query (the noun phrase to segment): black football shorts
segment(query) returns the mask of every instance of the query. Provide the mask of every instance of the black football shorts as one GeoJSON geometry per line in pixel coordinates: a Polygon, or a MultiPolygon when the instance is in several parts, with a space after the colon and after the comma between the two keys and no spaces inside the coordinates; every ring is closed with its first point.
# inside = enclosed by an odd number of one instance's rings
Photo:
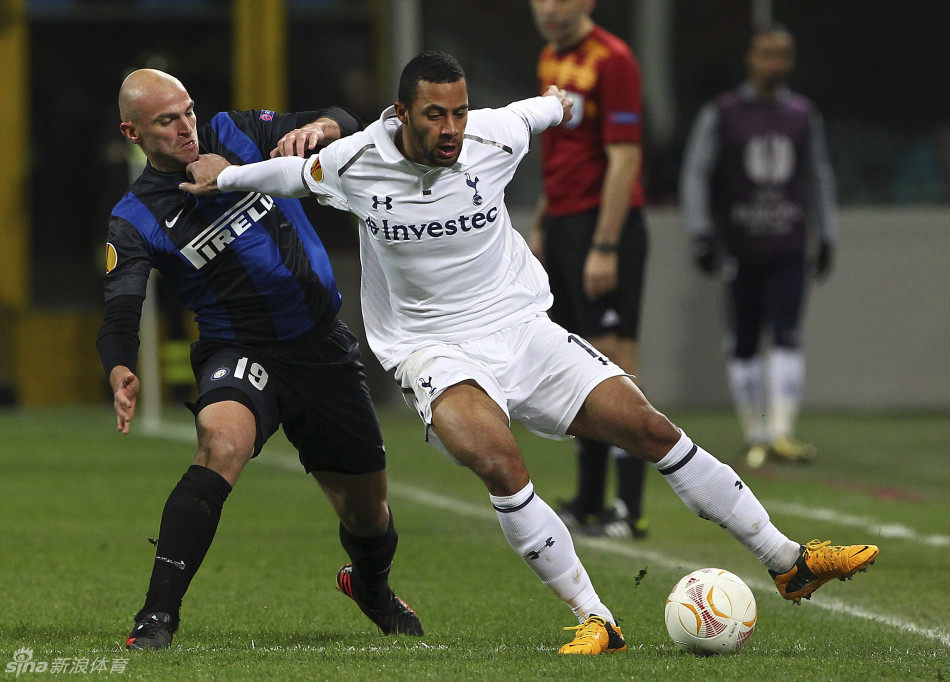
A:
{"type": "Polygon", "coordinates": [[[327,334],[312,332],[294,340],[275,343],[268,347],[235,346],[219,340],[198,341],[192,347],[192,365],[197,381],[199,397],[195,404],[189,406],[196,415],[208,404],[232,400],[245,404],[254,414],[258,425],[254,456],[281,424],[288,439],[298,451],[300,460],[306,471],[325,471],[352,474],[369,473],[386,469],[385,454],[380,429],[359,358],[358,342],[342,322],[337,321],[327,334]]]}
{"type": "Polygon", "coordinates": [[[641,208],[630,208],[618,247],[618,288],[592,301],[583,292],[583,270],[596,225],[598,209],[565,216],[544,216],[544,259],[554,300],[549,313],[555,322],[587,339],[594,339],[609,333],[615,333],[624,338],[638,339],[641,302],[648,245],[646,228],[641,208]]]}

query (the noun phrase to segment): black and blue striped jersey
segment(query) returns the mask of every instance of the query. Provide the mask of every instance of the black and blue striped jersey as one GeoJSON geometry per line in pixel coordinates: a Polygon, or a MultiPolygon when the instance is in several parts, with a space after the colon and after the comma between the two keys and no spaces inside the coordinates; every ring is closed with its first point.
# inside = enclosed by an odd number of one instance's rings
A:
{"type": "MultiPolygon", "coordinates": [[[[112,211],[109,223],[105,285],[106,321],[99,335],[100,354],[107,373],[116,363],[134,367],[134,349],[128,346],[129,335],[137,330],[137,311],[133,316],[136,329],[130,329],[129,314],[110,315],[110,307],[128,312],[130,303],[140,309],[151,269],[156,267],[174,288],[183,304],[195,314],[200,338],[254,345],[296,338],[316,328],[330,329],[342,304],[326,251],[297,199],[278,199],[256,192],[231,192],[200,198],[177,189],[187,178],[185,172],[160,173],[149,164],[112,211]],[[106,342],[111,350],[103,349],[103,339],[114,332],[119,336],[106,342]]],[[[344,136],[360,129],[359,121],[342,108],[286,115],[264,110],[219,113],[198,131],[200,152],[219,154],[235,165],[264,160],[285,133],[322,117],[334,118],[344,136]]]]}

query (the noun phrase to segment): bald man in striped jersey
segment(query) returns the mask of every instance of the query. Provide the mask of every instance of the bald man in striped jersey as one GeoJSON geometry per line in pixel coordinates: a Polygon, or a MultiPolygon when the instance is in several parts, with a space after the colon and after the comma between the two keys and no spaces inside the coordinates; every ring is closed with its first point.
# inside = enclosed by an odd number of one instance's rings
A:
{"type": "Polygon", "coordinates": [[[357,341],[337,318],[341,302],[328,256],[298,201],[251,191],[199,198],[178,191],[187,165],[204,152],[215,152],[236,163],[250,163],[278,153],[303,155],[361,128],[359,120],[341,107],[286,115],[267,110],[221,112],[199,128],[193,100],[179,79],[158,70],[142,69],[127,76],[119,91],[120,131],[132,143],[141,147],[149,163],[113,211],[109,223],[104,323],[98,337],[97,348],[113,392],[118,431],[129,433],[140,387],[136,373],[139,322],[150,270],[158,269],[197,318],[199,337],[191,356],[199,394],[193,406],[197,433],[197,455],[165,504],[148,591],[126,644],[129,649],[167,649],[177,629],[182,600],[214,537],[224,503],[246,465],[281,424],[304,469],[315,477],[340,519],[340,539],[351,561],[338,572],[337,584],[384,633],[423,634],[417,615],[389,588],[388,576],[398,540],[387,500],[386,461],[381,435],[360,362],[357,341]]]}

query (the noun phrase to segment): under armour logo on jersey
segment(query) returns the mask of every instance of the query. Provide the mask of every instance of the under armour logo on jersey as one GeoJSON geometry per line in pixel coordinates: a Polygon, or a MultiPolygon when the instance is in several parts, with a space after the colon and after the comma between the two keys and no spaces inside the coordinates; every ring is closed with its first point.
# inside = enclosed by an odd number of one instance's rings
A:
{"type": "Polygon", "coordinates": [[[375,195],[373,197],[373,209],[377,211],[382,204],[387,211],[392,210],[392,197],[386,196],[382,199],[375,195]]]}
{"type": "Polygon", "coordinates": [[[552,547],[555,543],[553,537],[549,537],[545,542],[544,546],[540,548],[536,551],[529,551],[526,555],[527,558],[533,561],[538,559],[543,551],[548,548],[552,547]]]}
{"type": "Polygon", "coordinates": [[[468,173],[465,173],[466,179],[466,184],[474,190],[473,203],[475,205],[480,205],[482,202],[482,198],[479,194],[477,188],[477,183],[479,182],[479,178],[476,176],[473,180],[468,173]]]}

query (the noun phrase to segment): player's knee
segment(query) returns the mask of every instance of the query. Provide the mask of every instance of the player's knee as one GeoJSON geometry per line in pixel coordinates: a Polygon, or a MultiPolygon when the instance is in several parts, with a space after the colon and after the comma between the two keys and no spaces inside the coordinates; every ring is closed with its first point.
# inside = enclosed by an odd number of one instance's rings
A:
{"type": "Polygon", "coordinates": [[[352,534],[361,537],[374,537],[384,534],[388,528],[390,517],[389,507],[385,500],[378,504],[369,504],[368,501],[358,500],[353,504],[346,505],[337,512],[341,522],[352,534]]]}
{"type": "Polygon", "coordinates": [[[483,450],[468,457],[467,465],[483,482],[491,493],[497,495],[510,495],[519,491],[527,484],[528,478],[527,470],[519,453],[515,453],[499,451],[492,452],[483,450]]]}
{"type": "Polygon", "coordinates": [[[662,413],[651,406],[644,406],[639,412],[635,425],[637,450],[631,452],[655,463],[663,458],[678,441],[681,435],[679,429],[662,413]]]}
{"type": "Polygon", "coordinates": [[[200,429],[198,447],[195,459],[195,463],[211,469],[227,477],[226,472],[240,471],[253,454],[254,443],[233,430],[220,427],[207,427],[200,429]]]}

